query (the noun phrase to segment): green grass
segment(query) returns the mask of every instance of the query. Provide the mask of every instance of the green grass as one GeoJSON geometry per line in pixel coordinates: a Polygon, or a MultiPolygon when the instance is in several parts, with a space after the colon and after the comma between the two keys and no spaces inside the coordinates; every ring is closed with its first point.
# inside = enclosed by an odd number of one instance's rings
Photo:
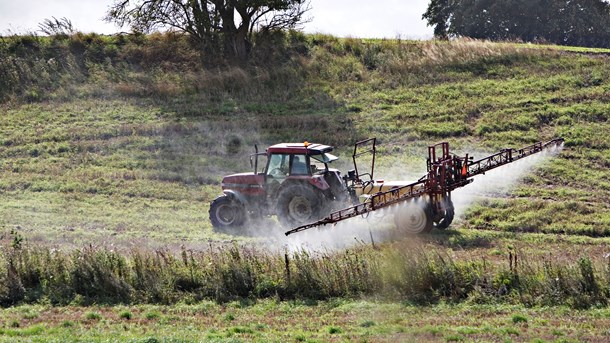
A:
{"type": "MultiPolygon", "coordinates": [[[[0,296],[6,303],[70,304],[77,307],[47,307],[16,313],[20,306],[1,310],[0,341],[42,336],[57,340],[101,341],[110,334],[121,339],[171,341],[213,340],[304,341],[355,340],[533,341],[598,339],[608,334],[583,323],[579,315],[597,323],[607,320],[608,282],[607,246],[610,239],[610,121],[610,64],[607,50],[491,43],[461,40],[451,42],[339,39],[330,36],[287,34],[272,59],[257,55],[253,66],[200,67],[198,54],[182,40],[163,35],[112,37],[80,34],[65,40],[39,37],[5,37],[0,40],[1,65],[12,74],[0,80],[0,255],[2,284],[0,296]],[[342,172],[350,168],[351,142],[376,135],[380,142],[376,176],[386,180],[419,178],[423,173],[427,145],[447,140],[459,154],[469,152],[478,157],[505,147],[517,147],[556,137],[565,138],[565,149],[556,157],[545,159],[509,189],[481,194],[449,230],[399,242],[341,251],[300,251],[291,256],[291,281],[286,280],[283,253],[258,250],[261,245],[283,246],[287,241],[265,238],[267,230],[283,231],[272,220],[259,226],[257,235],[214,232],[207,218],[208,203],[219,194],[222,175],[250,170],[247,156],[255,143],[259,148],[282,141],[312,141],[335,145],[342,172]],[[358,303],[361,296],[385,299],[394,303],[358,303]],[[80,305],[123,303],[116,307],[88,308],[80,305]],[[437,304],[417,307],[399,305],[400,301],[437,304]],[[179,303],[178,309],[141,303],[179,303]],[[274,298],[298,300],[275,303],[274,298]]],[[[372,231],[385,232],[392,225],[378,224],[372,231]]],[[[349,231],[352,223],[335,229],[349,231]]]]}
{"type": "MultiPolygon", "coordinates": [[[[498,44],[471,42],[441,43],[335,41],[328,37],[313,37],[309,65],[290,65],[285,68],[305,68],[310,74],[298,92],[288,98],[266,102],[270,90],[260,86],[233,98],[228,92],[211,102],[206,91],[199,95],[182,94],[181,89],[173,99],[117,96],[123,91],[110,79],[107,97],[91,92],[88,84],[74,86],[85,92],[73,98],[4,106],[4,117],[0,127],[2,167],[0,171],[1,225],[7,230],[17,227],[30,241],[78,246],[108,238],[121,246],[135,241],[147,245],[202,242],[229,238],[213,232],[207,220],[206,206],[219,192],[218,182],[223,174],[249,170],[246,156],[255,142],[262,146],[280,141],[318,141],[336,145],[344,162],[341,169],[349,169],[349,144],[359,138],[378,136],[382,142],[377,175],[391,180],[399,164],[408,163],[399,174],[423,169],[426,144],[448,139],[458,151],[491,150],[560,136],[566,138],[566,151],[533,173],[512,192],[516,199],[498,199],[499,206],[478,206],[466,216],[465,227],[553,233],[573,233],[605,237],[610,217],[605,201],[610,196],[608,142],[608,116],[610,112],[607,58],[569,55],[498,44]],[[388,59],[370,71],[366,66],[367,53],[388,59]]],[[[251,76],[247,69],[239,74],[246,83],[251,76]]],[[[130,81],[145,87],[147,81],[136,78],[130,81]]],[[[179,77],[168,71],[160,77],[179,77]]]]}
{"type": "MultiPolygon", "coordinates": [[[[610,49],[604,48],[591,48],[574,46],[570,46],[550,45],[542,44],[538,45],[538,44],[533,45],[528,43],[527,48],[532,48],[551,49],[563,51],[582,53],[589,54],[610,54],[610,49]]],[[[522,46],[521,44],[517,46],[522,46]]]]}
{"type": "MultiPolygon", "coordinates": [[[[266,300],[241,308],[217,305],[211,306],[209,315],[197,312],[198,304],[169,307],[138,306],[133,309],[136,319],[144,311],[158,311],[164,313],[158,321],[125,321],[109,308],[96,308],[105,318],[103,324],[86,321],[73,322],[70,318],[78,317],[82,307],[42,307],[40,320],[35,321],[24,321],[20,328],[0,328],[0,342],[16,342],[36,340],[73,342],[80,341],[105,342],[110,335],[114,340],[143,342],[148,341],[171,341],[194,342],[202,339],[220,341],[359,341],[476,341],[483,340],[503,341],[508,340],[529,341],[540,340],[545,341],[562,339],[568,341],[576,341],[602,339],[607,335],[605,324],[609,314],[607,310],[576,311],[559,307],[551,308],[525,308],[516,306],[446,305],[423,307],[367,300],[322,302],[315,305],[307,305],[297,302],[281,302],[266,300]],[[525,322],[514,322],[516,312],[529,319],[525,322]],[[235,320],[228,322],[224,319],[227,312],[235,313],[235,320]],[[362,322],[373,320],[376,324],[371,326],[362,326],[362,322]],[[73,323],[66,327],[65,322],[73,323]]],[[[5,321],[12,319],[20,308],[0,310],[5,321]]]]}
{"type": "Polygon", "coordinates": [[[86,320],[91,321],[98,321],[102,319],[102,317],[100,313],[96,312],[87,312],[84,317],[86,320]]]}

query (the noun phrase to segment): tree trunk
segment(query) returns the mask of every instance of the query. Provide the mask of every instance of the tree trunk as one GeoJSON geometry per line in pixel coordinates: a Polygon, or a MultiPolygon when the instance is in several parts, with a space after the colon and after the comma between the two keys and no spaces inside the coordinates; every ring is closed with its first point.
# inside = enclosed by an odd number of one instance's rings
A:
{"type": "Polygon", "coordinates": [[[248,58],[250,50],[250,44],[247,38],[247,29],[242,24],[238,29],[232,30],[224,30],[225,48],[225,53],[227,57],[239,63],[245,63],[248,58]]]}
{"type": "Polygon", "coordinates": [[[242,25],[235,36],[235,56],[239,62],[246,62],[249,56],[250,49],[249,48],[249,43],[247,39],[247,30],[242,25]]]}

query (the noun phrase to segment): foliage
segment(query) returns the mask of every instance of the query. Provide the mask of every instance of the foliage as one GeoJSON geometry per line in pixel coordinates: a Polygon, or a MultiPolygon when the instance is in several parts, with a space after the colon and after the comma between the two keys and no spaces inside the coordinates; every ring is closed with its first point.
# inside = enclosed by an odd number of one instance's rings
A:
{"type": "Polygon", "coordinates": [[[565,45],[600,47],[607,47],[610,39],[610,4],[602,0],[557,1],[545,0],[530,1],[518,0],[507,1],[471,0],[432,0],[423,16],[428,21],[428,25],[434,26],[435,36],[441,38],[449,36],[468,37],[479,39],[504,40],[513,40],[517,39],[529,42],[536,42],[545,41],[565,45]]]}
{"type": "Polygon", "coordinates": [[[212,97],[218,97],[228,92],[247,96],[262,89],[268,89],[267,98],[272,92],[282,100],[300,86],[303,74],[297,69],[299,61],[293,61],[294,47],[304,45],[302,33],[292,32],[261,33],[254,38],[261,47],[252,54],[252,65],[243,67],[224,67],[223,63],[211,65],[209,70],[202,67],[199,52],[192,45],[188,36],[176,33],[144,35],[138,34],[125,34],[110,36],[77,33],[67,36],[57,35],[42,37],[33,35],[0,37],[0,101],[5,102],[15,98],[24,101],[36,102],[54,97],[69,98],[93,91],[99,95],[111,95],[115,89],[121,95],[146,97],[150,95],[168,97],[183,94],[206,94],[212,97]],[[284,90],[286,94],[281,94],[278,89],[284,90]],[[90,87],[80,87],[84,84],[90,87]]]}
{"type": "MultiPolygon", "coordinates": [[[[575,264],[546,260],[536,260],[524,255],[510,253],[507,263],[487,264],[482,261],[456,261],[441,250],[409,250],[400,245],[387,245],[378,250],[363,246],[336,253],[321,253],[298,251],[282,255],[272,252],[233,245],[201,251],[183,250],[176,254],[166,250],[149,251],[135,250],[123,253],[102,249],[83,249],[65,253],[37,248],[12,249],[4,247],[0,259],[0,269],[5,271],[0,278],[5,288],[0,290],[0,304],[34,303],[47,299],[55,304],[67,304],[76,302],[80,304],[153,303],[168,304],[205,300],[212,300],[222,303],[243,299],[260,299],[272,297],[283,299],[330,299],[338,297],[356,297],[365,295],[404,300],[420,304],[468,301],[479,303],[491,303],[503,301],[528,305],[566,305],[576,308],[586,308],[606,305],[610,293],[608,264],[595,265],[590,258],[582,258],[575,264]]],[[[130,320],[132,313],[124,310],[119,317],[130,320]]],[[[100,319],[100,314],[87,314],[87,319],[100,319]]]]}
{"type": "Polygon", "coordinates": [[[257,1],[242,0],[234,1],[205,0],[195,1],[173,0],[135,1],[125,1],[121,0],[114,3],[108,11],[106,20],[115,22],[120,26],[129,25],[134,32],[140,32],[149,33],[153,30],[171,28],[187,33],[201,45],[208,59],[219,51],[223,51],[225,56],[245,61],[248,55],[254,31],[264,31],[288,29],[294,28],[301,21],[304,14],[308,9],[305,0],[257,1]],[[240,18],[235,18],[236,13],[240,18]]]}
{"type": "Polygon", "coordinates": [[[429,26],[434,26],[434,37],[447,40],[449,36],[449,30],[450,18],[452,18],[452,13],[459,2],[460,1],[448,0],[431,0],[426,11],[422,16],[422,18],[427,20],[429,26]]]}
{"type": "Polygon", "coordinates": [[[66,37],[75,33],[76,31],[73,26],[71,21],[65,17],[58,19],[52,16],[52,19],[46,19],[41,23],[39,25],[39,30],[46,35],[51,36],[59,36],[66,37]]]}

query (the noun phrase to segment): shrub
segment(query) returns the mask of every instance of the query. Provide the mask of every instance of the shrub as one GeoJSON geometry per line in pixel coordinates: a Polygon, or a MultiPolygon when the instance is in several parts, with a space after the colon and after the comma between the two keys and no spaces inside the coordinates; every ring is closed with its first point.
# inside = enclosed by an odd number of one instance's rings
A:
{"type": "Polygon", "coordinates": [[[75,325],[74,322],[67,320],[68,321],[63,321],[61,325],[62,327],[66,328],[70,328],[74,326],[75,325]]]}
{"type": "Polygon", "coordinates": [[[374,321],[368,320],[363,322],[359,325],[362,327],[367,328],[375,326],[377,324],[374,321]]]}
{"type": "Polygon", "coordinates": [[[129,320],[133,317],[133,314],[129,311],[126,310],[119,313],[119,318],[129,320]]]}
{"type": "Polygon", "coordinates": [[[341,328],[332,326],[330,327],[328,327],[328,333],[332,335],[333,334],[337,334],[342,333],[342,332],[341,328]]]}
{"type": "Polygon", "coordinates": [[[148,312],[145,314],[145,318],[148,320],[154,320],[160,318],[160,313],[158,312],[154,311],[152,312],[148,312]]]}
{"type": "Polygon", "coordinates": [[[512,316],[512,322],[516,324],[521,323],[527,323],[528,321],[527,317],[526,317],[522,315],[516,314],[512,316]]]}
{"type": "Polygon", "coordinates": [[[100,313],[96,312],[88,312],[85,314],[85,318],[86,320],[95,321],[100,320],[102,317],[100,313]]]}

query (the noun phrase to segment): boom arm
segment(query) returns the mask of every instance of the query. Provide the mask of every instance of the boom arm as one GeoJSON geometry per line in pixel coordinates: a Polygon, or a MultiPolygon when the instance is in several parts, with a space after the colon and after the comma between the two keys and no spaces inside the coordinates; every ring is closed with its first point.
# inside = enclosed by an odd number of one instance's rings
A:
{"type": "Polygon", "coordinates": [[[468,157],[460,157],[450,154],[449,145],[445,142],[429,147],[428,173],[416,182],[372,195],[363,203],[333,212],[321,220],[289,230],[284,234],[288,235],[322,225],[332,224],[402,202],[428,194],[433,201],[449,194],[454,190],[473,182],[473,177],[499,167],[540,152],[548,148],[561,145],[564,139],[558,138],[545,143],[541,142],[519,149],[504,149],[497,153],[472,162],[468,157]],[[437,155],[437,150],[440,146],[441,153],[437,155]]]}
{"type": "Polygon", "coordinates": [[[564,141],[561,137],[547,142],[546,143],[538,142],[534,144],[517,150],[513,149],[504,149],[495,154],[473,162],[469,162],[467,173],[469,177],[481,174],[498,167],[518,160],[542,151],[547,148],[561,145],[564,141]]]}

